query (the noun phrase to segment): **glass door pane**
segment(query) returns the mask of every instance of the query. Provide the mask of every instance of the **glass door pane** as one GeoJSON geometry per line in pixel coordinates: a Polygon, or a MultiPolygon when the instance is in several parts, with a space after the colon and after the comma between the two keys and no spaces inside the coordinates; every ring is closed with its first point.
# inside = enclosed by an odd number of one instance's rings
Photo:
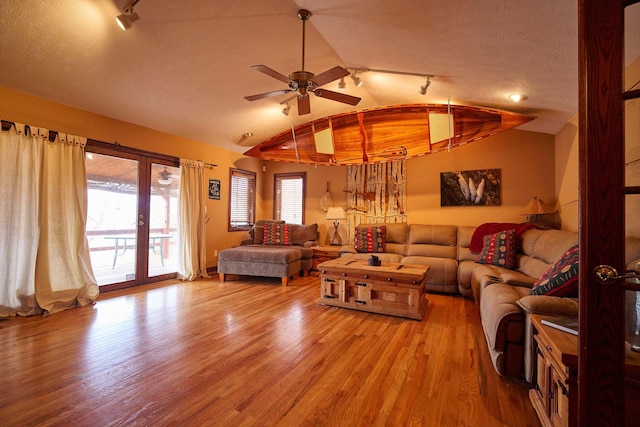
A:
{"type": "Polygon", "coordinates": [[[148,277],[152,277],[177,272],[177,255],[178,197],[180,185],[180,168],[151,163],[151,172],[149,226],[149,246],[148,277]]]}
{"type": "Polygon", "coordinates": [[[88,190],[87,231],[92,265],[98,284],[101,285],[136,280],[136,244],[138,225],[138,179],[139,161],[94,153],[86,153],[86,163],[88,190]]]}

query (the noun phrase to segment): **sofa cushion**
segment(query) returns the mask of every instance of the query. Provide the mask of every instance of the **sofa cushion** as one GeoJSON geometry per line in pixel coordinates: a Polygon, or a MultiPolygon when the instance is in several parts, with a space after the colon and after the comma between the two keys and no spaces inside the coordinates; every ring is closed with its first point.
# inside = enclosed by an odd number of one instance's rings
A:
{"type": "Polygon", "coordinates": [[[253,228],[249,232],[250,236],[253,240],[253,244],[262,245],[264,236],[264,223],[285,223],[285,221],[279,220],[259,220],[255,222],[253,228]]]}
{"type": "Polygon", "coordinates": [[[579,246],[575,246],[565,252],[557,262],[535,282],[533,287],[530,292],[531,295],[573,296],[577,296],[578,288],[579,250],[579,246]]]}
{"type": "Polygon", "coordinates": [[[536,279],[517,271],[508,271],[500,274],[501,280],[505,283],[516,286],[520,286],[530,288],[533,286],[536,281],[536,279]]]}
{"type": "Polygon", "coordinates": [[[442,258],[456,259],[457,251],[457,226],[445,225],[433,225],[413,224],[409,226],[407,244],[406,256],[418,256],[442,258]]]}
{"type": "Polygon", "coordinates": [[[457,285],[457,280],[458,262],[454,259],[438,257],[417,256],[415,257],[410,256],[402,258],[401,263],[408,264],[426,265],[430,267],[427,273],[426,285],[439,285],[444,288],[449,286],[456,287],[457,285]]]}
{"type": "Polygon", "coordinates": [[[534,228],[534,225],[529,223],[520,224],[516,223],[484,223],[477,227],[472,235],[469,247],[471,251],[477,253],[482,250],[484,242],[484,237],[508,229],[514,229],[517,240],[528,230],[534,228]]]}
{"type": "Polygon", "coordinates": [[[318,230],[317,232],[318,225],[315,223],[310,225],[292,224],[288,224],[289,228],[289,234],[292,245],[303,245],[309,241],[313,241],[317,240],[318,236],[318,230]]]}
{"type": "Polygon", "coordinates": [[[510,229],[485,236],[482,250],[478,256],[477,262],[483,264],[490,264],[512,269],[515,265],[517,250],[516,234],[514,229],[510,229]]]}
{"type": "Polygon", "coordinates": [[[287,224],[282,223],[266,222],[263,227],[263,245],[289,246],[291,243],[289,236],[289,228],[287,224]]]}
{"type": "Polygon", "coordinates": [[[372,253],[386,252],[386,226],[382,225],[381,226],[361,227],[356,227],[354,235],[354,245],[357,252],[372,253]]]}

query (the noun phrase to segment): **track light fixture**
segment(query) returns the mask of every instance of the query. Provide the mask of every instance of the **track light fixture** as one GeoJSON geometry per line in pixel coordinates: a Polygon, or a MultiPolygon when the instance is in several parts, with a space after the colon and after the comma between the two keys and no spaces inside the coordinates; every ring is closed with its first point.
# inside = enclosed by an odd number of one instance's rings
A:
{"type": "Polygon", "coordinates": [[[338,86],[339,89],[345,89],[346,85],[344,78],[343,76],[342,78],[340,78],[338,86]]]}
{"type": "Polygon", "coordinates": [[[285,103],[285,107],[282,110],[282,114],[283,114],[288,117],[291,107],[287,100],[285,103]]]}
{"type": "Polygon", "coordinates": [[[133,23],[139,20],[139,16],[134,10],[134,6],[141,0],[131,0],[123,9],[123,13],[116,17],[116,21],[122,30],[127,30],[132,27],[133,23]]]}
{"type": "MultiPolygon", "coordinates": [[[[424,85],[420,87],[420,93],[424,96],[427,92],[431,83],[430,79],[435,76],[427,74],[421,73],[416,73],[400,71],[367,68],[345,67],[352,72],[351,77],[356,87],[362,86],[363,81],[356,75],[360,72],[369,72],[390,74],[403,75],[413,76],[426,77],[426,81],[424,85]]],[[[339,84],[339,88],[345,88],[342,85],[342,79],[339,84]]]]}
{"type": "Polygon", "coordinates": [[[426,95],[427,92],[429,87],[431,84],[430,80],[430,76],[428,76],[426,81],[424,85],[420,87],[420,94],[425,95],[426,95]]]}
{"type": "Polygon", "coordinates": [[[356,87],[360,87],[363,83],[362,81],[357,75],[358,70],[355,70],[351,75],[351,77],[356,87]]]}

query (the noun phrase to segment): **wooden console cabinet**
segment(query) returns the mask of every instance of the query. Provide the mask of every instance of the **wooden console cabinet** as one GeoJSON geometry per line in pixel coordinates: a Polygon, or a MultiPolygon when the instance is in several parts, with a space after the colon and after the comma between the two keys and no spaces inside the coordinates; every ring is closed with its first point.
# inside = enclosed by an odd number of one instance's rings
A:
{"type": "Polygon", "coordinates": [[[321,282],[319,304],[422,320],[427,306],[427,300],[424,291],[428,266],[384,262],[381,266],[369,266],[366,260],[357,260],[346,258],[339,258],[319,264],[321,282]]]}
{"type": "MultiPolygon", "coordinates": [[[[536,360],[536,371],[534,387],[529,393],[530,400],[539,417],[541,424],[545,427],[552,427],[577,426],[577,411],[578,337],[541,323],[542,319],[550,316],[532,315],[531,319],[535,344],[536,360]]],[[[627,350],[625,373],[626,377],[624,390],[625,396],[625,410],[626,426],[636,426],[640,415],[640,354],[627,350]]]]}
{"type": "Polygon", "coordinates": [[[532,315],[532,324],[535,343],[536,365],[536,371],[534,387],[529,393],[531,402],[543,426],[548,427],[575,426],[577,413],[575,409],[577,401],[577,368],[578,364],[577,353],[577,336],[541,324],[542,316],[532,315]]]}

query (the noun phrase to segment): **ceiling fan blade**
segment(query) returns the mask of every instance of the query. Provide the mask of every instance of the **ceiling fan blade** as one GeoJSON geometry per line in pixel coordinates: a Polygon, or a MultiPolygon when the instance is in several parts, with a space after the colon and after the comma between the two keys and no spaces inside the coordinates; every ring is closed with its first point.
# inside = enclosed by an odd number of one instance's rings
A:
{"type": "Polygon", "coordinates": [[[304,96],[298,96],[298,114],[301,115],[309,114],[310,112],[310,100],[308,95],[304,96]]]}
{"type": "Polygon", "coordinates": [[[290,89],[283,89],[285,90],[280,90],[249,96],[245,96],[244,98],[249,101],[253,101],[266,98],[273,97],[279,95],[288,93],[293,91],[290,89]]]}
{"type": "Polygon", "coordinates": [[[324,89],[316,89],[314,92],[317,96],[328,99],[348,104],[354,106],[360,102],[361,98],[337,92],[324,89]]]}
{"type": "Polygon", "coordinates": [[[292,81],[286,76],[285,76],[278,72],[264,65],[255,65],[251,67],[251,68],[257,71],[259,71],[269,76],[288,84],[292,81]]]}
{"type": "Polygon", "coordinates": [[[310,81],[314,83],[318,87],[343,77],[350,75],[350,72],[342,67],[337,66],[320,74],[312,78],[310,81]]]}

